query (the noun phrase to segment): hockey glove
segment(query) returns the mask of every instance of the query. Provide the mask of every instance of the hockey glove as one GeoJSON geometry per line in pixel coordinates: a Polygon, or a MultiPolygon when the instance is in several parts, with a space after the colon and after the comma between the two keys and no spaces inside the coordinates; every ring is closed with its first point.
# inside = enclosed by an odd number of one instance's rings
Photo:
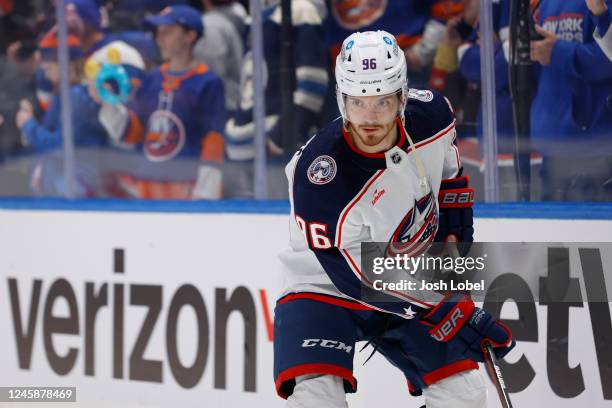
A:
{"type": "Polygon", "coordinates": [[[485,342],[489,342],[492,346],[497,358],[503,358],[515,345],[510,330],[486,311],[476,307],[470,297],[464,294],[454,293],[446,296],[435,308],[428,311],[420,317],[420,322],[430,327],[429,333],[436,341],[448,342],[450,347],[458,349],[461,354],[475,361],[484,362],[484,354],[482,348],[485,342]]]}
{"type": "Polygon", "coordinates": [[[465,176],[456,178],[444,180],[441,183],[438,199],[440,212],[439,221],[439,227],[435,238],[435,242],[463,242],[458,247],[460,256],[464,256],[468,253],[471,246],[470,244],[464,244],[473,242],[473,213],[474,191],[472,187],[469,187],[469,177],[465,176]]]}

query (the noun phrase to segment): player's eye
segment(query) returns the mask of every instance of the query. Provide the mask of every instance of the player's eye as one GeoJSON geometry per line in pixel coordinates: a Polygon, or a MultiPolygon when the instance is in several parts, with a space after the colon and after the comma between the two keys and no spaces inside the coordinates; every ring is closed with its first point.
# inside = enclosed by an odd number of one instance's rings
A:
{"type": "Polygon", "coordinates": [[[379,101],[378,101],[376,105],[378,109],[386,109],[390,107],[391,105],[391,101],[388,99],[384,99],[379,101]]]}
{"type": "Polygon", "coordinates": [[[364,103],[361,101],[357,99],[350,99],[349,101],[352,106],[355,107],[360,108],[364,106],[364,103]]]}

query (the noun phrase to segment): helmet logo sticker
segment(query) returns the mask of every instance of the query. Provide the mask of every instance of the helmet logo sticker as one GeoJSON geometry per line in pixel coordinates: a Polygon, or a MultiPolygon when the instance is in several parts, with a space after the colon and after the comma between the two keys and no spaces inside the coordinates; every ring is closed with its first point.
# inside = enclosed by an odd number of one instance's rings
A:
{"type": "Polygon", "coordinates": [[[350,50],[353,46],[354,44],[354,40],[352,40],[348,42],[346,46],[346,50],[350,50]]]}
{"type": "Polygon", "coordinates": [[[326,184],[333,180],[337,172],[337,166],[335,160],[331,157],[327,155],[323,155],[316,158],[310,165],[307,171],[308,178],[313,184],[320,185],[326,184]]]}
{"type": "Polygon", "coordinates": [[[386,44],[391,45],[393,44],[392,40],[388,37],[387,36],[383,36],[383,39],[386,44]]]}

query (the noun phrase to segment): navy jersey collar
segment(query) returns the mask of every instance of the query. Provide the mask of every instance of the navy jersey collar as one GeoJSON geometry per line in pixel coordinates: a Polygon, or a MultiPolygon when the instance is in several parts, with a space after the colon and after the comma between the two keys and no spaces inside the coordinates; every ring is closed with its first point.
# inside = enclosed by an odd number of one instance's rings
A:
{"type": "MultiPolygon", "coordinates": [[[[353,142],[349,134],[342,125],[342,120],[339,121],[343,138],[340,142],[341,149],[345,154],[362,167],[374,170],[382,169],[386,168],[386,163],[385,152],[377,153],[366,153],[359,149],[353,142]]],[[[398,117],[395,122],[399,129],[400,134],[397,143],[392,147],[396,146],[407,152],[409,146],[406,135],[405,129],[400,119],[398,117]]]]}

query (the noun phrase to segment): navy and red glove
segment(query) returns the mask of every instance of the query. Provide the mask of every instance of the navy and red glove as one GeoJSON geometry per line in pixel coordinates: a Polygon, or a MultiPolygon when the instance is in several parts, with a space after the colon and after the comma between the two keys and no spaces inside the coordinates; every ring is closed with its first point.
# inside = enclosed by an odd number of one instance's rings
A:
{"type": "Polygon", "coordinates": [[[454,293],[448,295],[435,307],[419,318],[420,322],[430,327],[429,333],[436,341],[448,342],[450,347],[458,349],[461,354],[475,361],[484,362],[483,347],[486,341],[490,343],[497,358],[503,358],[516,344],[509,329],[490,314],[484,310],[476,307],[468,294],[454,293]]]}
{"type": "MultiPolygon", "coordinates": [[[[469,177],[464,176],[451,179],[442,180],[438,197],[440,217],[438,230],[434,240],[436,242],[446,242],[450,241],[457,242],[469,243],[473,242],[473,212],[474,192],[473,188],[469,186],[469,177]]],[[[465,256],[469,250],[471,245],[464,244],[459,246],[460,255],[465,256]]]]}

